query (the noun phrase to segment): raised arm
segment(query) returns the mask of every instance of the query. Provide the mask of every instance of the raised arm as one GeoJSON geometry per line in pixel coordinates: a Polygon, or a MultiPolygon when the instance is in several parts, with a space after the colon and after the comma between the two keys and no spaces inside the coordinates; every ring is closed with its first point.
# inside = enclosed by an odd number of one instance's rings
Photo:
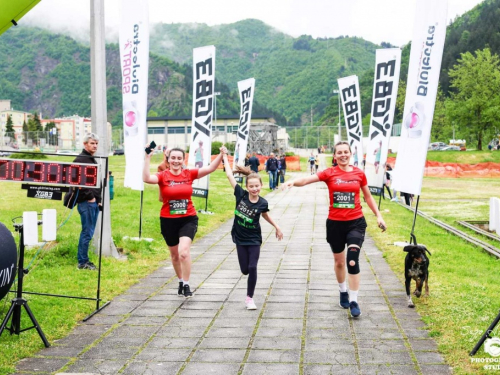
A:
{"type": "Polygon", "coordinates": [[[219,165],[222,159],[222,151],[211,163],[210,165],[200,168],[198,172],[198,178],[202,178],[211,173],[215,171],[219,165]]]}
{"type": "Polygon", "coordinates": [[[150,172],[150,161],[152,154],[153,153],[148,154],[146,153],[143,170],[143,180],[145,183],[152,184],[158,184],[158,177],[155,175],[151,175],[150,172]]]}
{"type": "Polygon", "coordinates": [[[375,215],[377,218],[377,222],[380,229],[381,227],[382,231],[386,231],[386,225],[378,208],[375,200],[371,194],[367,185],[364,186],[360,188],[362,189],[365,200],[371,210],[375,215]]]}
{"type": "Polygon", "coordinates": [[[301,187],[312,183],[319,182],[319,178],[317,174],[313,174],[315,175],[310,175],[305,177],[294,179],[286,182],[282,184],[282,190],[284,190],[290,188],[294,186],[301,187]]]}
{"type": "Polygon", "coordinates": [[[230,164],[228,160],[227,153],[224,153],[223,155],[224,167],[225,172],[228,179],[233,189],[236,185],[237,183],[232,172],[230,164]]]}

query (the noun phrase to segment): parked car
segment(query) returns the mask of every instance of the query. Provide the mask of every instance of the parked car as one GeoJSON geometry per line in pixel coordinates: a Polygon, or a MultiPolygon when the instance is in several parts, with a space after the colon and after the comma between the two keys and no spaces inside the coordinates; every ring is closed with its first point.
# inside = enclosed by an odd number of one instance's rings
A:
{"type": "Polygon", "coordinates": [[[441,151],[461,151],[461,148],[458,146],[448,146],[444,147],[438,150],[441,151]]]}
{"type": "Polygon", "coordinates": [[[428,150],[430,150],[434,151],[439,150],[445,147],[447,147],[449,146],[442,142],[434,142],[429,144],[428,150]]]}
{"type": "Polygon", "coordinates": [[[113,153],[113,155],[124,155],[124,149],[115,149],[113,153]]]}

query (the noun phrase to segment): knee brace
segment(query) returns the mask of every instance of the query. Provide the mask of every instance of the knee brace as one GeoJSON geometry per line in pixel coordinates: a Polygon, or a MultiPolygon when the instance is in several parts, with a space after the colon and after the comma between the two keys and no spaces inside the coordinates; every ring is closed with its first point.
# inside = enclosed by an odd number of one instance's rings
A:
{"type": "Polygon", "coordinates": [[[348,248],[347,255],[347,269],[349,274],[357,274],[360,272],[359,263],[359,254],[361,249],[357,247],[353,246],[352,246],[348,248]]]}

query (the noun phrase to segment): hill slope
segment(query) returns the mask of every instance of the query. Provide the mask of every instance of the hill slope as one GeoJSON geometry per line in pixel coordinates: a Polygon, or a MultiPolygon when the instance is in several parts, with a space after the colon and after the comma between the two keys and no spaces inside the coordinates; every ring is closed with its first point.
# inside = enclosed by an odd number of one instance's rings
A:
{"type": "MultiPolygon", "coordinates": [[[[90,116],[90,48],[78,43],[69,37],[52,33],[36,28],[12,28],[0,37],[0,99],[11,99],[14,108],[34,112],[40,112],[46,118],[72,115],[76,113],[82,116],[90,116]]],[[[150,54],[150,63],[148,101],[148,111],[155,115],[191,115],[192,81],[192,68],[186,64],[182,65],[160,56],[150,54]]],[[[121,124],[121,76],[118,45],[107,45],[106,53],[108,100],[108,118],[114,125],[121,124]]],[[[230,89],[220,82],[217,87],[223,94],[218,102],[218,115],[226,115],[239,113],[239,98],[235,89],[230,89]]],[[[254,113],[273,114],[268,108],[256,103],[254,113]]],[[[284,121],[278,114],[274,115],[280,121],[284,121]]]]}
{"type": "Polygon", "coordinates": [[[323,113],[333,89],[337,87],[337,78],[354,74],[361,74],[366,70],[373,67],[377,45],[359,38],[315,39],[309,36],[293,38],[278,31],[258,20],[250,19],[230,24],[211,27],[204,24],[158,24],[151,30],[150,50],[181,63],[192,63],[192,48],[214,44],[217,49],[216,76],[230,87],[235,87],[238,80],[254,77],[256,81],[256,99],[270,108],[281,113],[292,123],[309,122],[311,106],[317,117],[323,113]]]}

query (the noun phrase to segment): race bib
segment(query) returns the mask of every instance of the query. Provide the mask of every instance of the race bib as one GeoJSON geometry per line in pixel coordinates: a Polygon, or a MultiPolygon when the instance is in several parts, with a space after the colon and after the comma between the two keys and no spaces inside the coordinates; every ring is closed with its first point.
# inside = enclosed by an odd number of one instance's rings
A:
{"type": "Polygon", "coordinates": [[[333,207],[336,208],[346,208],[351,209],[355,208],[355,193],[353,192],[334,192],[333,195],[333,207]]]}
{"type": "Polygon", "coordinates": [[[170,214],[173,215],[180,215],[185,214],[187,213],[188,201],[187,199],[183,199],[179,200],[170,200],[169,202],[170,214]]]}
{"type": "Polygon", "coordinates": [[[240,201],[235,210],[235,215],[242,219],[246,222],[249,223],[253,223],[254,219],[258,212],[258,210],[249,208],[243,201],[240,201]]]}

